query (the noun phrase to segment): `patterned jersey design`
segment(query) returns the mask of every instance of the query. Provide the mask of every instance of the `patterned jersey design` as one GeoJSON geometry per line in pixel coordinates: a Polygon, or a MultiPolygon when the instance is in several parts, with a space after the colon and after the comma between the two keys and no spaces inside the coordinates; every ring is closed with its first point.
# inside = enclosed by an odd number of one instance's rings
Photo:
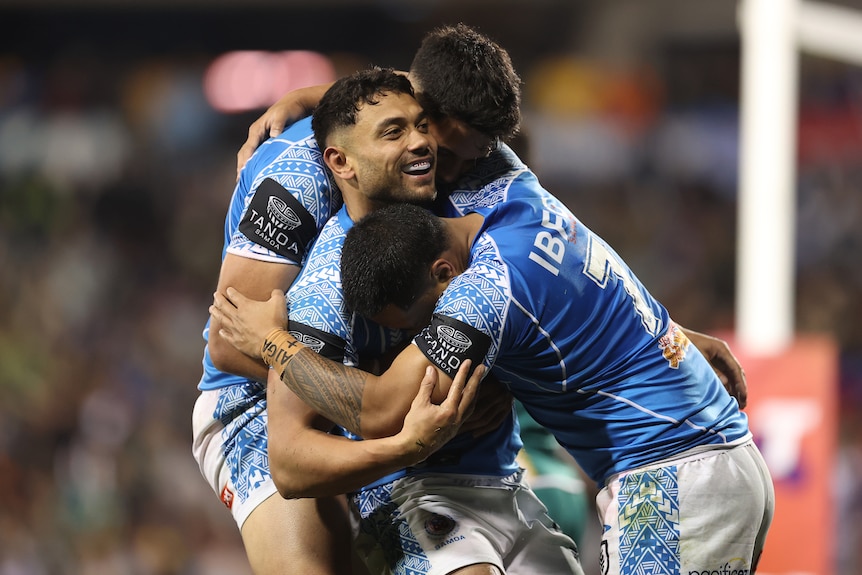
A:
{"type": "Polygon", "coordinates": [[[327,222],[311,249],[305,265],[291,287],[287,294],[289,317],[292,329],[301,331],[303,325],[335,336],[344,342],[344,361],[346,365],[354,366],[358,365],[358,356],[352,342],[352,317],[344,303],[340,265],[341,253],[347,230],[353,225],[347,213],[343,208],[327,222]]]}
{"type": "Polygon", "coordinates": [[[454,217],[493,206],[505,201],[512,181],[522,174],[532,176],[527,167],[508,146],[502,145],[487,157],[479,160],[474,170],[462,177],[450,192],[442,195],[443,202],[435,211],[440,215],[446,217],[454,217]]]}
{"type": "Polygon", "coordinates": [[[391,500],[392,482],[355,494],[353,500],[360,514],[359,530],[364,535],[372,537],[381,548],[384,554],[384,559],[393,575],[424,575],[429,572],[431,565],[421,546],[405,519],[400,516],[397,505],[391,500]]]}
{"type": "Polygon", "coordinates": [[[679,544],[680,534],[679,489],[676,466],[629,474],[622,478],[618,497],[619,505],[620,537],[619,543],[620,561],[620,573],[624,575],[639,575],[647,573],[658,575],[679,575],[681,566],[679,544]]]}
{"type": "MultiPolygon", "coordinates": [[[[746,418],[700,352],[691,346],[671,321],[666,309],[651,296],[617,254],[564,208],[549,200],[533,179],[520,174],[509,182],[506,201],[484,212],[484,221],[472,247],[467,270],[452,281],[439,299],[433,313],[470,325],[489,336],[492,342],[485,362],[540,424],[549,430],[599,486],[611,475],[667,458],[701,445],[726,444],[750,436],[746,418]]],[[[425,341],[428,350],[444,345],[425,341]]]]}
{"type": "Polygon", "coordinates": [[[236,490],[235,496],[241,501],[245,500],[253,490],[270,477],[267,448],[265,387],[254,382],[221,388],[213,417],[223,422],[222,439],[227,468],[231,470],[231,478],[236,490]]]}
{"type": "Polygon", "coordinates": [[[512,296],[506,264],[500,259],[491,237],[486,234],[478,237],[474,245],[471,268],[472,273],[460,275],[453,279],[445,293],[446,298],[445,307],[441,306],[437,309],[445,309],[444,316],[455,317],[465,323],[490,336],[491,343],[484,362],[489,367],[494,365],[500,348],[505,320],[512,296]]]}
{"type": "MultiPolygon", "coordinates": [[[[287,295],[291,331],[302,332],[304,326],[310,336],[318,332],[326,332],[344,340],[344,364],[351,366],[357,366],[360,354],[372,350],[384,351],[404,337],[400,331],[385,329],[361,318],[354,317],[344,304],[340,268],[340,260],[344,239],[353,222],[343,207],[326,225],[310,251],[306,263],[287,295]]],[[[520,438],[512,433],[517,426],[513,416],[494,431],[474,440],[470,434],[464,434],[455,438],[420,466],[423,471],[429,471],[509,475],[518,469],[514,458],[521,446],[520,438]]],[[[405,475],[403,471],[388,476],[371,486],[405,475]]],[[[354,435],[345,432],[346,436],[357,439],[354,435]]]]}
{"type": "MultiPolygon", "coordinates": [[[[273,180],[297,200],[317,230],[307,230],[304,234],[313,236],[342,205],[340,192],[331,180],[312,132],[309,118],[290,126],[286,131],[262,144],[249,161],[242,173],[235,192],[226,226],[227,251],[241,256],[270,261],[283,261],[283,256],[240,231],[238,221],[234,222],[237,217],[246,214],[259,187],[268,179],[273,180]]],[[[305,253],[300,251],[295,261],[299,263],[305,253]]],[[[293,227],[290,232],[299,233],[293,227]]]]}
{"type": "MultiPolygon", "coordinates": [[[[229,253],[258,260],[298,265],[305,257],[309,242],[342,205],[341,195],[324,167],[319,149],[314,139],[309,118],[289,126],[282,134],[263,143],[244,167],[232,197],[225,221],[225,231],[222,257],[229,253]],[[248,237],[239,229],[242,221],[248,223],[247,229],[284,225],[280,232],[285,234],[284,240],[279,235],[278,251],[261,243],[261,238],[248,237]],[[267,198],[254,199],[258,188],[266,182],[281,189],[275,192],[267,191],[267,198]],[[262,219],[271,218],[272,222],[255,223],[250,220],[249,207],[253,204],[258,207],[262,219]],[[286,194],[291,197],[286,201],[280,194],[286,194]]],[[[209,355],[209,349],[205,349],[203,362],[204,374],[198,386],[202,391],[247,383],[245,378],[221,372],[215,368],[209,355]]],[[[208,321],[203,332],[203,339],[208,340],[208,321]]]]}

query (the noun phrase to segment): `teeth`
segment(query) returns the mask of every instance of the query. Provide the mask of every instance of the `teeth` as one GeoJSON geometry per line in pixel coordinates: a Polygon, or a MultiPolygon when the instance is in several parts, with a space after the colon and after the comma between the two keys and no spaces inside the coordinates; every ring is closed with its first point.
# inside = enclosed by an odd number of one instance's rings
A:
{"type": "Polygon", "coordinates": [[[431,161],[417,161],[409,166],[404,170],[407,172],[420,172],[430,170],[431,166],[431,161]]]}

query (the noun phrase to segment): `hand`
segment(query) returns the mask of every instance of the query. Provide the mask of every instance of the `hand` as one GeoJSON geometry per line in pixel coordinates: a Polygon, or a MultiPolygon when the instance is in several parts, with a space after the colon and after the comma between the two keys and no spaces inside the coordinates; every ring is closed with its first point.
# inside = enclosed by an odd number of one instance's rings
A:
{"type": "Polygon", "coordinates": [[[268,301],[262,302],[247,298],[233,288],[228,287],[225,295],[215,292],[214,301],[209,309],[210,313],[220,324],[219,335],[240,351],[251,357],[259,359],[261,347],[266,336],[275,328],[287,329],[287,311],[284,292],[274,288],[268,301]]]}
{"type": "Polygon", "coordinates": [[[474,437],[479,437],[497,428],[511,415],[513,407],[513,397],[507,388],[494,377],[489,375],[480,389],[476,407],[468,421],[463,425],[462,430],[472,432],[474,437]]]}
{"type": "Polygon", "coordinates": [[[408,465],[412,465],[421,462],[458,434],[462,424],[472,413],[480,383],[486,368],[481,364],[468,379],[470,360],[463,363],[452,382],[445,400],[439,405],[432,403],[431,397],[438,384],[438,373],[436,368],[428,366],[418,392],[411,405],[410,410],[405,417],[403,429],[399,434],[407,441],[412,460],[408,465]]]}
{"type": "Polygon", "coordinates": [[[280,135],[285,127],[310,115],[322,96],[331,84],[327,84],[296,89],[288,93],[270,107],[256,120],[249,127],[247,139],[237,153],[237,179],[239,179],[240,172],[262,142],[269,138],[280,135]]]}
{"type": "Polygon", "coordinates": [[[240,172],[249,159],[262,142],[271,137],[279,135],[283,130],[286,123],[286,113],[282,111],[280,107],[281,101],[274,104],[262,115],[250,125],[247,139],[240,148],[237,154],[237,179],[239,179],[240,172]]]}
{"type": "Polygon", "coordinates": [[[697,347],[709,362],[731,396],[736,398],[741,409],[747,405],[747,385],[744,371],[741,365],[730,349],[728,344],[723,340],[704,334],[683,328],[690,341],[697,347]]]}

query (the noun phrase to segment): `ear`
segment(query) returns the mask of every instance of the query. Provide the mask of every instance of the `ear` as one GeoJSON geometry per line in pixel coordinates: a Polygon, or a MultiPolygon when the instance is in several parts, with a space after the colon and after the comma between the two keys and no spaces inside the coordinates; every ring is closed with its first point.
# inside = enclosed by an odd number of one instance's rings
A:
{"type": "Polygon", "coordinates": [[[353,169],[346,154],[339,147],[331,146],[325,149],[323,153],[323,160],[335,176],[341,179],[346,180],[353,178],[354,174],[353,169]]]}
{"type": "Polygon", "coordinates": [[[445,288],[457,274],[453,265],[447,258],[439,258],[432,263],[430,273],[432,280],[438,284],[442,284],[445,290],[445,288]]]}

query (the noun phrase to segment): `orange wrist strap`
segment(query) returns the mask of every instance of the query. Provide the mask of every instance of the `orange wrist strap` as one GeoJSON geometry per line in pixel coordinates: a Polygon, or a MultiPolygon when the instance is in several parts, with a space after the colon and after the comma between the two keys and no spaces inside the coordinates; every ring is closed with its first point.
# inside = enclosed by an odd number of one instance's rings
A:
{"type": "Polygon", "coordinates": [[[277,370],[280,376],[282,375],[288,363],[302,347],[290,333],[281,328],[273,328],[265,338],[260,350],[263,361],[269,366],[277,370]]]}

